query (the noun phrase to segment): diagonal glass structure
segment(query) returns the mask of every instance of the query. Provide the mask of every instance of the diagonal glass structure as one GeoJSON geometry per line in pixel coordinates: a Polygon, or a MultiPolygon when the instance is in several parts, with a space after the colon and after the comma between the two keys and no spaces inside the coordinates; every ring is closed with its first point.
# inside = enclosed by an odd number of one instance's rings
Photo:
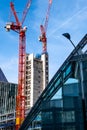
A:
{"type": "Polygon", "coordinates": [[[81,130],[85,130],[84,123],[87,127],[87,55],[86,53],[82,53],[78,55],[77,56],[77,52],[82,51],[87,44],[87,33],[83,38],[78,44],[61,66],[56,73],[52,79],[47,86],[45,90],[44,90],[39,98],[28,114],[24,121],[19,130],[42,130],[77,130],[77,129],[81,130]],[[81,84],[80,67],[78,63],[80,61],[82,62],[83,80],[84,93],[85,99],[85,105],[84,107],[82,103],[82,95],[81,84]],[[52,100],[53,96],[61,89],[62,95],[61,93],[61,98],[56,100],[52,100]],[[77,83],[71,85],[65,83],[71,78],[77,79],[77,83]],[[37,120],[38,115],[39,116],[42,118],[39,120],[37,120]],[[57,104],[56,106],[54,105],[57,104]]]}

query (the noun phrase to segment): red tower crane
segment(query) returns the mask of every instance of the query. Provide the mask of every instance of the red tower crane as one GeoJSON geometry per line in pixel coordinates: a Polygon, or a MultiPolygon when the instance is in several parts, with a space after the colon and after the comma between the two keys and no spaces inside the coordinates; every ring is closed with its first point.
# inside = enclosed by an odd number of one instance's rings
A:
{"type": "Polygon", "coordinates": [[[44,25],[40,25],[41,35],[39,38],[39,41],[42,42],[43,48],[43,53],[46,53],[47,51],[47,39],[46,34],[48,23],[50,12],[51,7],[52,3],[52,0],[49,0],[48,9],[47,10],[46,17],[44,25]]]}
{"type": "Polygon", "coordinates": [[[27,27],[22,27],[23,24],[27,14],[30,6],[31,4],[31,0],[28,0],[28,1],[24,10],[23,13],[22,21],[20,22],[18,18],[17,14],[14,7],[14,5],[11,1],[10,4],[11,10],[15,18],[16,22],[11,22],[7,23],[5,28],[6,28],[7,31],[13,30],[14,31],[18,33],[19,33],[19,57],[18,72],[18,92],[16,98],[16,130],[18,130],[25,117],[25,72],[26,56],[26,38],[25,34],[27,29],[27,27]]]}

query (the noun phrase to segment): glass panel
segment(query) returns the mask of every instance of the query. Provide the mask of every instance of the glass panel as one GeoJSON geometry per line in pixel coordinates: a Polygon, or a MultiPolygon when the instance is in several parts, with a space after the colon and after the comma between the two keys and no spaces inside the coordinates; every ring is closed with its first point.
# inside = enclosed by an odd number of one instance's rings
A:
{"type": "Polygon", "coordinates": [[[61,99],[62,97],[62,88],[60,88],[52,98],[52,100],[55,99],[61,99]]]}
{"type": "Polygon", "coordinates": [[[66,76],[68,76],[68,75],[71,71],[71,65],[69,65],[68,68],[67,67],[63,74],[63,77],[65,80],[66,76]]]}

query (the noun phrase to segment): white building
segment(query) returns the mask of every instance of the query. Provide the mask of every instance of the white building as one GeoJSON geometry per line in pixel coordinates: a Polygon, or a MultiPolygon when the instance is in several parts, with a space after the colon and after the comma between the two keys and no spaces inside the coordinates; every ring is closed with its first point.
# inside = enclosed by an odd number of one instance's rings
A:
{"type": "Polygon", "coordinates": [[[29,112],[29,110],[34,104],[44,89],[47,85],[49,80],[49,71],[48,54],[46,53],[40,55],[36,55],[36,57],[34,57],[34,54],[27,54],[26,57],[26,87],[25,91],[26,99],[26,108],[29,112]]]}

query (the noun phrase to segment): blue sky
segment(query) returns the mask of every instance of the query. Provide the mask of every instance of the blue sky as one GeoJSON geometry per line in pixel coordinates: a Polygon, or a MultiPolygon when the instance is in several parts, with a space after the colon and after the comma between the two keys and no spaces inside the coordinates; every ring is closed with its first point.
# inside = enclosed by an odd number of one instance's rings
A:
{"type": "MultiPolygon", "coordinates": [[[[50,80],[52,77],[73,49],[73,47],[69,42],[69,41],[62,36],[63,33],[68,32],[71,34],[72,41],[77,45],[78,43],[87,32],[87,5],[87,0],[53,0],[52,6],[51,8],[47,31],[47,38],[48,42],[47,45],[49,56],[49,68],[50,80]]],[[[9,19],[10,13],[10,0],[3,0],[1,4],[0,5],[0,66],[5,74],[9,82],[12,82],[17,83],[18,75],[18,49],[19,39],[18,34],[12,31],[8,32],[7,33],[4,27],[8,21],[14,21],[14,17],[13,16],[9,19]]],[[[42,52],[42,45],[38,40],[38,38],[40,34],[40,24],[44,24],[44,21],[46,14],[48,4],[48,0],[32,0],[32,3],[24,23],[24,26],[27,26],[28,28],[26,35],[26,52],[29,53],[34,53],[35,55],[42,52]]],[[[21,0],[23,1],[18,0],[14,0],[15,8],[18,13],[17,13],[20,20],[21,22],[21,16],[24,8],[26,4],[27,0],[21,0]]]]}

